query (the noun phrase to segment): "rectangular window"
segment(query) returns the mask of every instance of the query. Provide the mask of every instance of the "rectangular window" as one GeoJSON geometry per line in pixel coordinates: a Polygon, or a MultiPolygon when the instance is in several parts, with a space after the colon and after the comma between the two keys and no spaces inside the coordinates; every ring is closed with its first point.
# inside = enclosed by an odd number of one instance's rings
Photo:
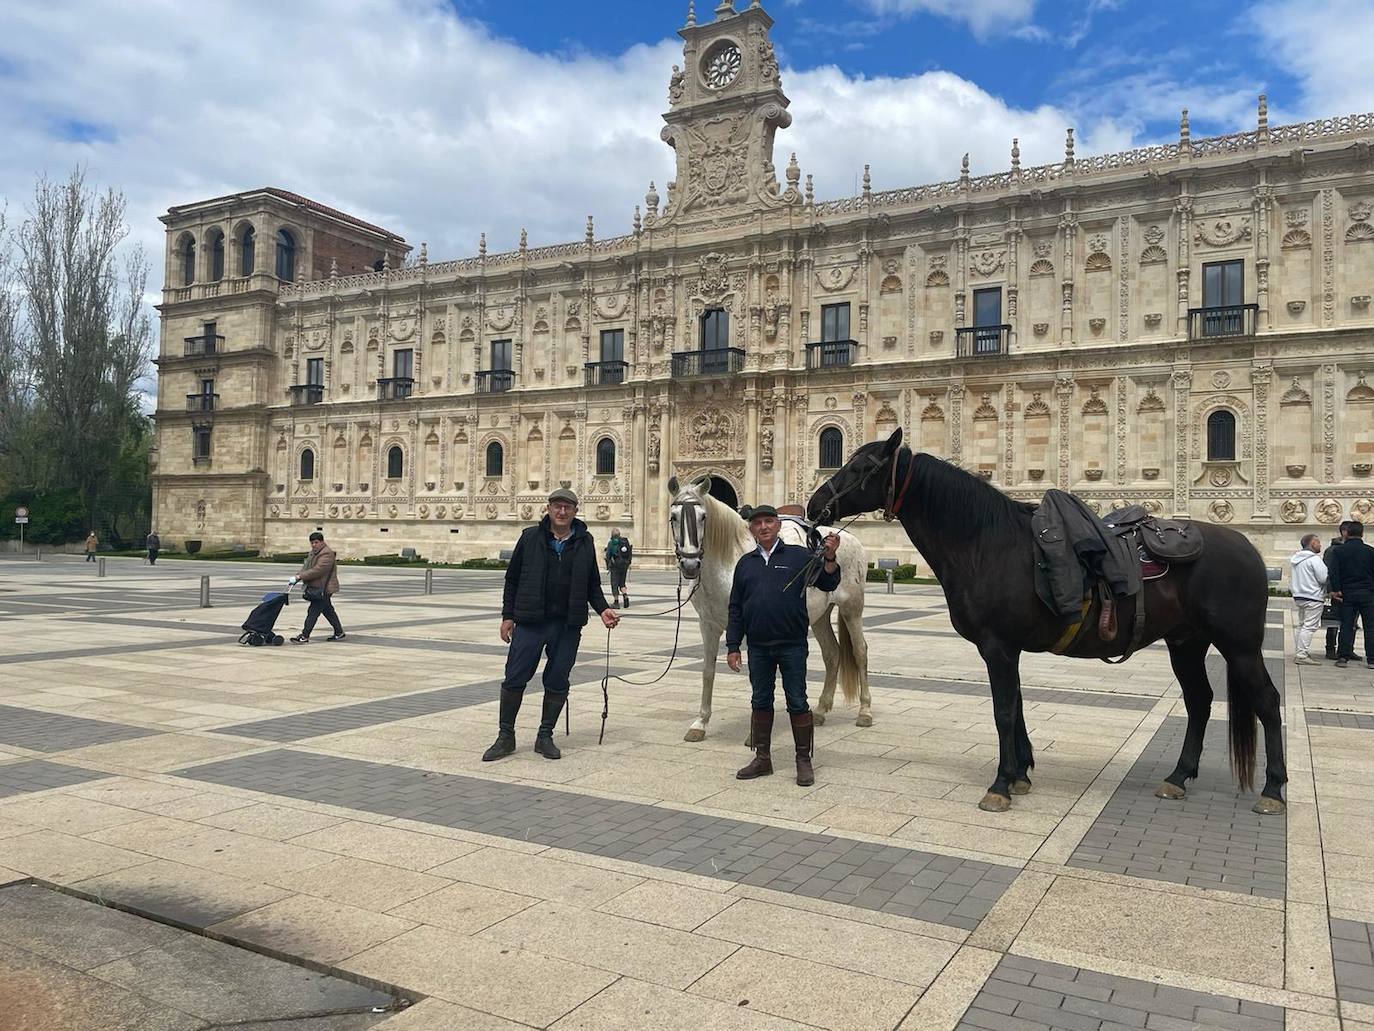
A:
{"type": "Polygon", "coordinates": [[[974,354],[996,354],[1000,348],[1002,316],[1002,292],[1000,287],[974,290],[974,354]]]}
{"type": "Polygon", "coordinates": [[[323,386],[323,358],[311,358],[307,360],[307,371],[306,384],[313,386],[323,386]]]}
{"type": "Polygon", "coordinates": [[[822,342],[850,341],[850,303],[842,303],[822,306],[821,314],[822,342]]]}
{"type": "Polygon", "coordinates": [[[208,460],[211,454],[211,427],[195,427],[193,431],[193,457],[195,461],[208,460]]]}
{"type": "Polygon", "coordinates": [[[1223,262],[1209,263],[1203,265],[1203,306],[1207,308],[1237,306],[1244,304],[1243,259],[1223,262]]]}
{"type": "Polygon", "coordinates": [[[512,371],[512,341],[508,339],[502,340],[491,340],[490,346],[491,363],[489,368],[493,371],[512,371]]]}
{"type": "Polygon", "coordinates": [[[214,379],[201,379],[201,394],[204,396],[209,396],[214,394],[214,379]]]}
{"type": "Polygon", "coordinates": [[[601,362],[620,362],[624,360],[624,329],[603,330],[600,335],[600,346],[601,362]]]}
{"type": "Polygon", "coordinates": [[[710,309],[703,313],[701,320],[701,349],[710,351],[724,349],[729,347],[729,313],[721,309],[710,309]]]}
{"type": "Polygon", "coordinates": [[[413,349],[397,349],[393,355],[393,377],[399,379],[409,379],[413,377],[413,349]]]}

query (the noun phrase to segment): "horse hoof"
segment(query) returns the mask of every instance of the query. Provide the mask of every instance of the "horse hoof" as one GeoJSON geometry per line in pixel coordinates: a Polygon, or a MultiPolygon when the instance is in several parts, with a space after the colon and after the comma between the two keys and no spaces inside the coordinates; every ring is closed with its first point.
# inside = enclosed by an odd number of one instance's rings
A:
{"type": "Polygon", "coordinates": [[[978,805],[980,810],[997,813],[1009,810],[1011,806],[1010,798],[994,792],[988,791],[978,805]]]}
{"type": "Polygon", "coordinates": [[[1252,808],[1252,811],[1261,815],[1276,815],[1283,814],[1286,809],[1286,805],[1282,800],[1276,799],[1266,796],[1261,796],[1260,798],[1252,808]]]}
{"type": "Polygon", "coordinates": [[[856,720],[856,726],[861,727],[871,727],[873,724],[873,717],[867,713],[861,713],[856,720]]]}
{"type": "Polygon", "coordinates": [[[688,730],[684,738],[685,742],[699,742],[704,740],[706,736],[706,731],[702,728],[693,727],[688,730]]]}
{"type": "Polygon", "coordinates": [[[1025,795],[1030,793],[1032,789],[1032,783],[1027,779],[1017,779],[1011,785],[1010,790],[1013,795],[1025,795]]]}
{"type": "Polygon", "coordinates": [[[1174,784],[1168,781],[1163,781],[1155,793],[1155,796],[1162,799],[1179,800],[1184,798],[1186,794],[1185,789],[1174,784]]]}
{"type": "Polygon", "coordinates": [[[817,726],[824,725],[826,718],[826,713],[819,710],[813,710],[813,723],[817,726]]]}

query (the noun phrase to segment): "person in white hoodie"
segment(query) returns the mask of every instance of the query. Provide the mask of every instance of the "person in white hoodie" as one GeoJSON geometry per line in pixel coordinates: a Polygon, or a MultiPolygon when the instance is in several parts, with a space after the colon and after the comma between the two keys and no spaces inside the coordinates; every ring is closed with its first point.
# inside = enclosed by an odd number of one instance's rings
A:
{"type": "Polygon", "coordinates": [[[1321,665],[1321,660],[1310,656],[1309,651],[1311,641],[1321,622],[1324,590],[1328,577],[1328,571],[1321,557],[1321,543],[1318,534],[1310,533],[1302,537],[1300,550],[1293,555],[1290,561],[1292,566],[1290,591],[1297,609],[1296,648],[1295,664],[1321,665]]]}

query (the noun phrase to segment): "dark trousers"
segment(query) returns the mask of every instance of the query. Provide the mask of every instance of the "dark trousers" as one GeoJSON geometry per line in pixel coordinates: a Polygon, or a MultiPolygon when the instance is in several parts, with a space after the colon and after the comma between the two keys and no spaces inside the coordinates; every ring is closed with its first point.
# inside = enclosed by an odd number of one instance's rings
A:
{"type": "Polygon", "coordinates": [[[614,594],[618,594],[626,590],[626,585],[627,569],[613,565],[608,567],[609,579],[610,585],[614,594]]]}
{"type": "MultiPolygon", "coordinates": [[[[1340,626],[1328,626],[1326,629],[1325,650],[1328,657],[1336,657],[1338,641],[1340,626]]],[[[1329,601],[1332,617],[1339,622],[1341,618],[1342,606],[1340,602],[1334,601],[1329,601]]]]}
{"type": "Polygon", "coordinates": [[[1374,641],[1371,637],[1370,623],[1374,618],[1374,596],[1369,597],[1343,598],[1340,611],[1341,624],[1339,637],[1338,658],[1352,658],[1354,654],[1355,624],[1357,615],[1363,627],[1366,662],[1374,663],[1374,641]]]}
{"type": "Polygon", "coordinates": [[[155,564],[157,558],[160,550],[155,548],[150,548],[148,551],[148,560],[150,565],[155,564]]]}
{"type": "Polygon", "coordinates": [[[96,556],[95,552],[89,551],[86,554],[86,562],[92,562],[96,561],[96,556]]]}
{"type": "Polygon", "coordinates": [[[777,677],[780,672],[787,711],[791,714],[801,714],[809,711],[806,693],[806,662],[808,646],[805,640],[798,642],[748,645],[748,667],[752,693],[751,705],[754,710],[773,711],[777,677]]]}
{"type": "Polygon", "coordinates": [[[570,687],[570,675],[577,657],[582,628],[568,625],[563,619],[551,619],[533,623],[517,624],[514,629],[506,664],[502,690],[523,691],[534,675],[542,654],[547,656],[542,680],[545,691],[553,695],[567,695],[570,687]]]}
{"type": "Polygon", "coordinates": [[[320,616],[323,615],[333,629],[336,635],[344,633],[340,620],[332,604],[332,597],[326,595],[323,601],[309,601],[309,607],[302,632],[305,637],[310,636],[320,616]]]}

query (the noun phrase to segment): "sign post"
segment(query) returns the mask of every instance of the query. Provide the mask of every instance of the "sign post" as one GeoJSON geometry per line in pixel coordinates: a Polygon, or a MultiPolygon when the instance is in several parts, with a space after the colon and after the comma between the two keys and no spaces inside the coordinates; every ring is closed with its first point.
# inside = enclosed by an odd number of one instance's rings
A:
{"type": "Polygon", "coordinates": [[[21,557],[24,549],[24,527],[29,521],[29,513],[26,507],[20,506],[15,509],[15,521],[19,528],[19,550],[21,557]]]}

